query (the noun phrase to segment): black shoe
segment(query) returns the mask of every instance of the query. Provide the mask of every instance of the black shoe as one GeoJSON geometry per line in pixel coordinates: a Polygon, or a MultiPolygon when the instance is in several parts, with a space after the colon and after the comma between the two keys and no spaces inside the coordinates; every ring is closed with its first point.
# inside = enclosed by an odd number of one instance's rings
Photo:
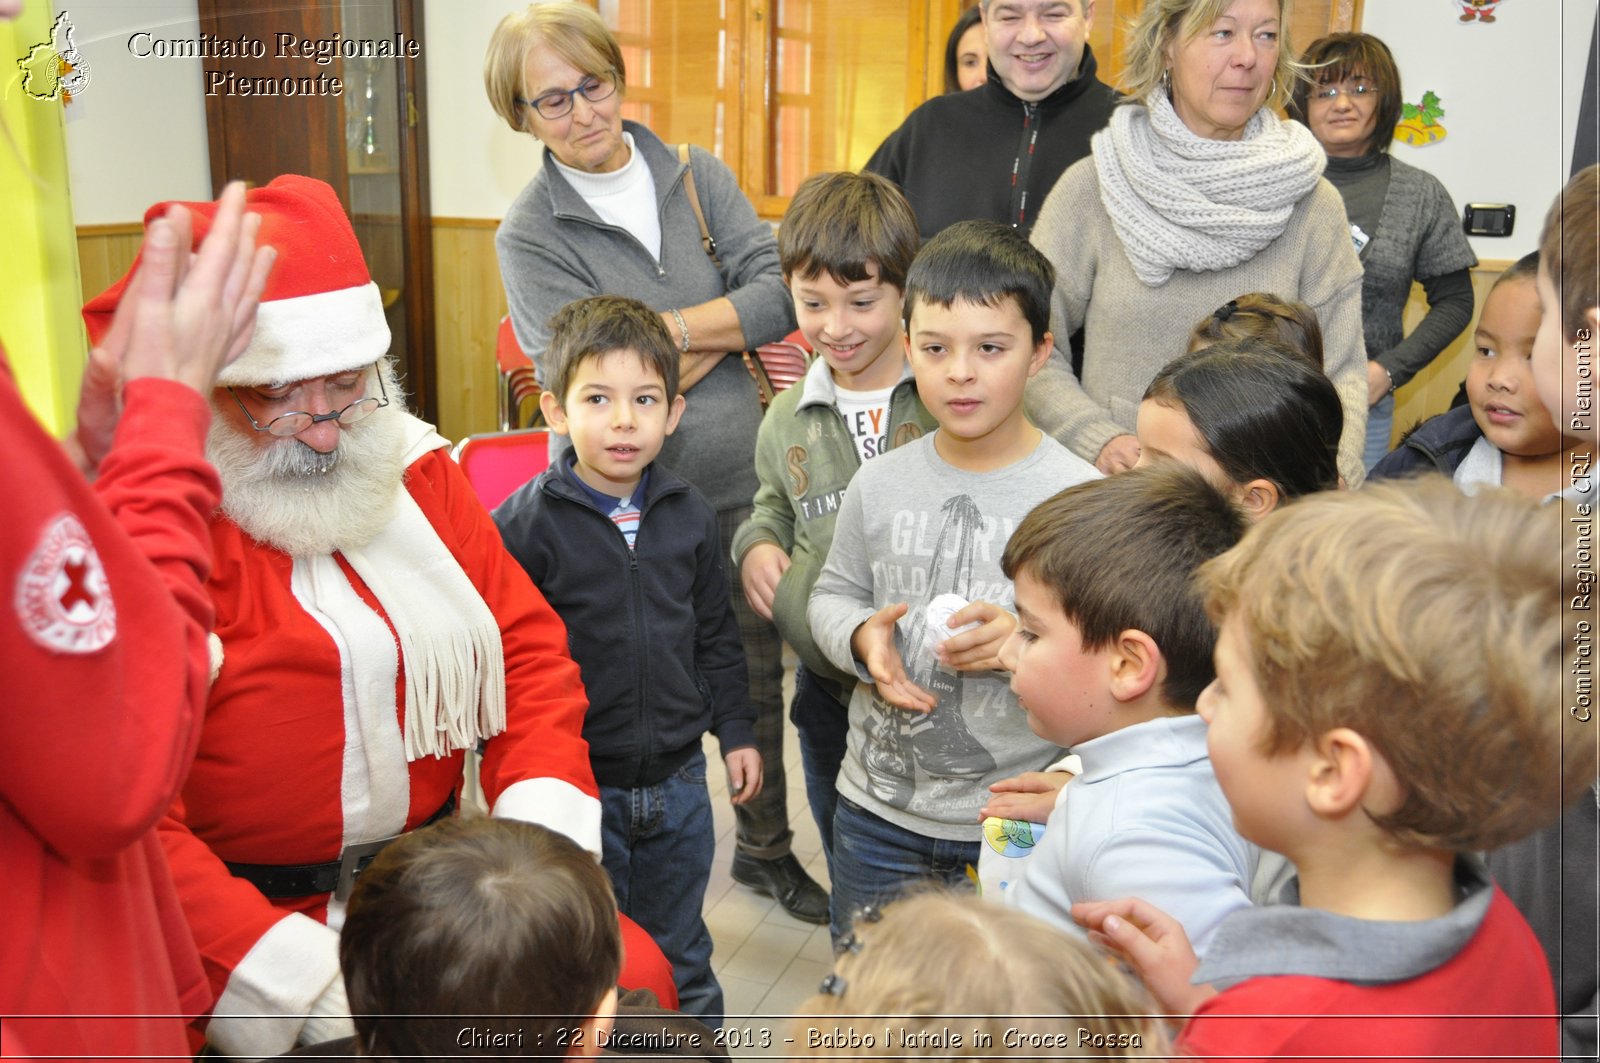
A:
{"type": "Polygon", "coordinates": [[[735,882],[774,897],[789,914],[802,921],[822,925],[829,923],[829,900],[827,892],[807,874],[792,853],[773,859],[759,859],[737,850],[732,861],[731,874],[735,882]]]}

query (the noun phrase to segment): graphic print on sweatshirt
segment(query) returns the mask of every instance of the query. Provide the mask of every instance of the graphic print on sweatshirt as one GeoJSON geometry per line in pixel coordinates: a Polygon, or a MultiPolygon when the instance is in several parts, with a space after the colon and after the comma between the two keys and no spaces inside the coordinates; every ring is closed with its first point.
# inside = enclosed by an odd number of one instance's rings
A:
{"type": "Polygon", "coordinates": [[[903,661],[910,680],[939,699],[936,708],[927,714],[902,710],[884,701],[874,686],[866,720],[863,759],[871,795],[893,807],[918,813],[957,799],[968,799],[970,787],[997,767],[993,754],[973,734],[967,722],[1006,712],[1012,700],[1006,687],[990,675],[962,673],[940,664],[935,653],[939,633],[928,630],[927,605],[936,595],[954,594],[968,600],[1009,602],[1012,592],[1010,581],[974,580],[974,556],[981,551],[986,561],[998,557],[1015,526],[1014,520],[985,518],[971,495],[958,494],[945,501],[937,515],[938,526],[929,543],[928,512],[903,511],[894,515],[895,559],[928,558],[925,565],[873,562],[874,585],[888,588],[892,600],[906,600],[909,612],[897,623],[903,661]]]}

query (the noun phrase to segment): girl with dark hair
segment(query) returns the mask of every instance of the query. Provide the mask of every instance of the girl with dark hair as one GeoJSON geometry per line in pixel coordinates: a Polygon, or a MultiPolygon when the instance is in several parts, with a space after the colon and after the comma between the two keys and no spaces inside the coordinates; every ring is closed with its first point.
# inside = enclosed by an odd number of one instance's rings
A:
{"type": "Polygon", "coordinates": [[[1329,156],[1325,175],[1343,197],[1352,237],[1363,267],[1362,318],[1367,358],[1368,418],[1363,463],[1369,471],[1388,450],[1394,415],[1393,393],[1434,360],[1459,335],[1473,317],[1474,297],[1469,271],[1477,260],[1460,226],[1460,216],[1444,186],[1430,174],[1390,157],[1388,150],[1401,110],[1400,74],[1388,47],[1378,38],[1360,32],[1323,36],[1308,47],[1300,62],[1313,69],[1314,81],[1296,84],[1287,112],[1309,128],[1329,156]],[[1424,287],[1429,312],[1407,337],[1401,319],[1414,279],[1424,287]]]}
{"type": "Polygon", "coordinates": [[[1337,451],[1344,420],[1338,393],[1326,375],[1306,362],[1301,354],[1273,340],[1246,339],[1220,343],[1180,356],[1161,370],[1147,389],[1137,415],[1137,437],[1142,451],[1138,465],[1165,458],[1192,466],[1235,499],[1255,521],[1289,499],[1338,486],[1337,451]]]}
{"type": "Polygon", "coordinates": [[[987,45],[985,32],[981,20],[981,8],[975,4],[962,11],[951,31],[946,46],[944,90],[947,94],[975,88],[983,84],[987,77],[987,45]]]}

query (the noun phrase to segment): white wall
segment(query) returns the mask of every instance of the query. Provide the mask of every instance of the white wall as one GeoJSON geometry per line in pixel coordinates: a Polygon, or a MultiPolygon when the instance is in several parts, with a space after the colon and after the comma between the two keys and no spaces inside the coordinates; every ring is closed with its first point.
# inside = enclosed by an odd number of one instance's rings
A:
{"type": "Polygon", "coordinates": [[[436,216],[499,219],[542,163],[539,145],[529,135],[513,133],[489,106],[481,74],[485,50],[493,30],[504,15],[527,5],[516,0],[460,0],[452,3],[424,3],[424,46],[428,99],[428,125],[432,211],[436,216]]]}
{"type": "MultiPolygon", "coordinates": [[[[1447,139],[1424,149],[1394,144],[1394,155],[1437,174],[1457,202],[1514,202],[1520,215],[1511,239],[1474,238],[1480,258],[1514,258],[1535,248],[1541,219],[1565,178],[1597,0],[1504,0],[1494,25],[1459,25],[1453,0],[1365,0],[1364,27],[1390,44],[1401,66],[1408,101],[1431,88],[1443,99],[1447,139]]],[[[76,222],[83,224],[137,221],[150,204],[168,198],[205,198],[211,189],[199,60],[132,58],[126,38],[142,29],[164,37],[193,38],[198,32],[196,0],[55,0],[70,11],[92,79],[89,88],[68,110],[68,141],[76,222]]],[[[539,165],[538,145],[530,138],[512,133],[490,110],[481,85],[483,53],[495,23],[522,0],[433,0],[424,4],[424,60],[427,79],[432,211],[440,217],[499,218],[539,165]]]]}
{"type": "Polygon", "coordinates": [[[1503,0],[1492,24],[1460,24],[1458,6],[1450,0],[1366,0],[1362,29],[1383,39],[1394,53],[1402,75],[1405,102],[1418,102],[1426,89],[1440,96],[1447,137],[1422,149],[1396,142],[1390,149],[1394,157],[1432,172],[1444,183],[1458,207],[1468,202],[1513,203],[1517,209],[1516,227],[1510,238],[1471,237],[1479,259],[1513,259],[1536,249],[1543,216],[1566,180],[1597,0],[1503,0]]]}
{"type": "Polygon", "coordinates": [[[135,58],[128,49],[129,37],[144,30],[159,38],[195,39],[199,31],[196,0],[54,0],[55,11],[66,10],[76,30],[75,44],[89,66],[90,84],[66,108],[66,131],[74,216],[78,225],[139,221],[150,205],[168,199],[199,200],[210,198],[211,190],[200,59],[135,58]]]}

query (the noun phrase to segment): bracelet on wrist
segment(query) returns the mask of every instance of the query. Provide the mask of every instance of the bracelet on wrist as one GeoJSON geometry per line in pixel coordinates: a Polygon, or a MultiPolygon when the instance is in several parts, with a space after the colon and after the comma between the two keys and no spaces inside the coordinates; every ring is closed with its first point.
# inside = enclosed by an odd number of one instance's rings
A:
{"type": "Polygon", "coordinates": [[[680,344],[679,348],[682,353],[688,353],[690,349],[690,334],[685,319],[679,310],[675,308],[669,311],[677,325],[680,333],[680,344]]]}

